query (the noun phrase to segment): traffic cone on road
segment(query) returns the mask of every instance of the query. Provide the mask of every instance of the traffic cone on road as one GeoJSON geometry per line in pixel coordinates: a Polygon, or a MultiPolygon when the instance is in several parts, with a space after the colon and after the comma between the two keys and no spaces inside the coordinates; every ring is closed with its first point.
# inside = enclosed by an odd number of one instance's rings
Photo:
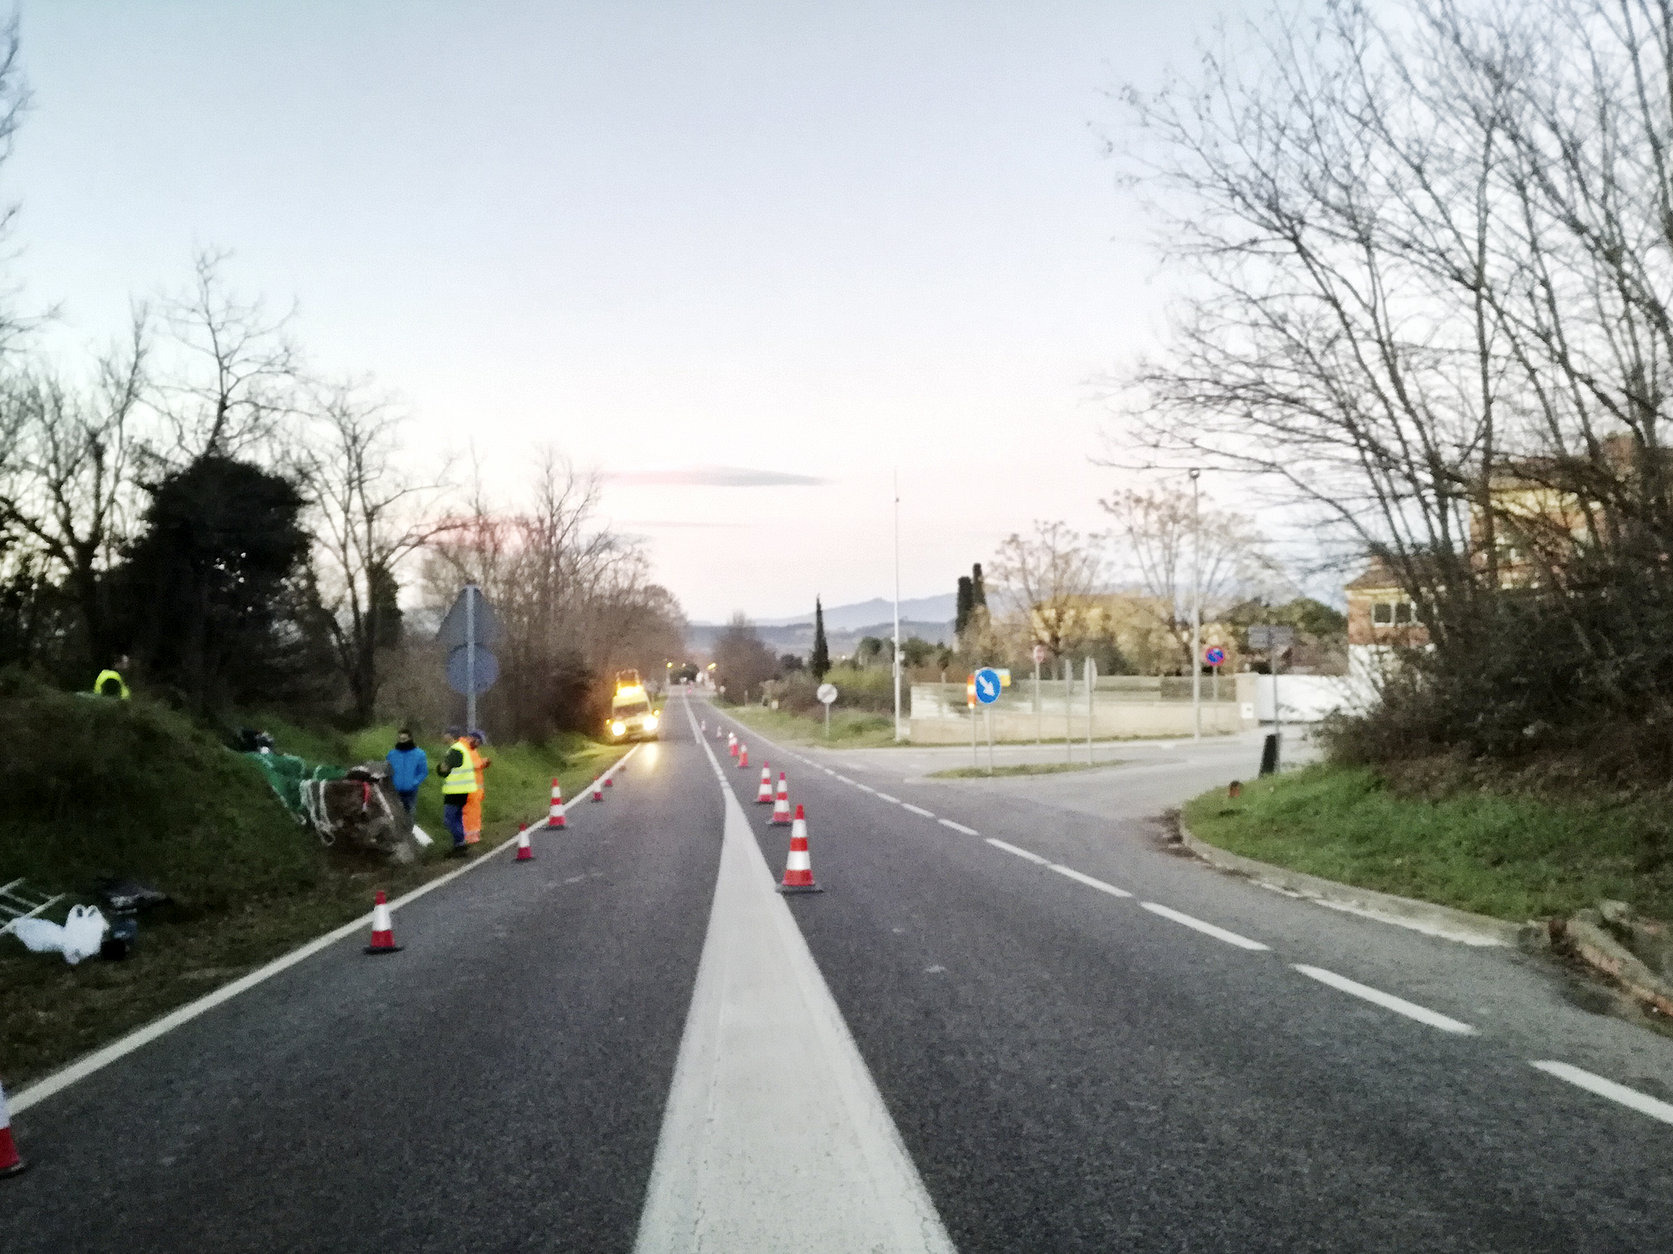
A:
{"type": "Polygon", "coordinates": [[[364,952],[373,955],[377,955],[397,952],[402,948],[394,943],[391,915],[384,890],[376,890],[373,912],[371,939],[364,952]]]}
{"type": "Polygon", "coordinates": [[[792,826],[791,840],[784,877],[778,890],[784,893],[822,892],[815,882],[812,874],[804,807],[798,804],[792,826]]]}
{"type": "Polygon", "coordinates": [[[603,790],[601,785],[595,783],[592,788],[591,801],[596,803],[604,800],[603,790]]]}
{"type": "Polygon", "coordinates": [[[603,780],[603,787],[608,788],[613,788],[613,775],[606,775],[603,780]]]}
{"type": "Polygon", "coordinates": [[[566,822],[559,778],[554,777],[552,781],[550,806],[547,824],[549,828],[566,828],[566,822]]]}
{"type": "Polygon", "coordinates": [[[747,744],[741,744],[739,751],[739,760],[738,764],[740,768],[747,768],[749,764],[748,761],[748,751],[747,744]]]}
{"type": "Polygon", "coordinates": [[[727,737],[728,745],[728,754],[734,758],[738,757],[739,745],[735,735],[729,733],[727,737]]]}
{"type": "Polygon", "coordinates": [[[11,1129],[3,1088],[0,1088],[0,1178],[21,1173],[27,1169],[28,1164],[17,1151],[11,1129]]]}
{"type": "Polygon", "coordinates": [[[755,799],[755,804],[771,804],[773,796],[770,778],[770,764],[764,763],[757,795],[755,799]]]}
{"type": "Polygon", "coordinates": [[[773,812],[770,821],[771,825],[791,825],[792,821],[788,800],[787,781],[784,773],[780,771],[773,812]]]}
{"type": "Polygon", "coordinates": [[[520,823],[519,827],[517,852],[514,860],[519,862],[533,860],[534,856],[527,829],[527,823],[520,823]]]}
{"type": "Polygon", "coordinates": [[[700,733],[706,734],[706,720],[700,720],[700,733]]]}

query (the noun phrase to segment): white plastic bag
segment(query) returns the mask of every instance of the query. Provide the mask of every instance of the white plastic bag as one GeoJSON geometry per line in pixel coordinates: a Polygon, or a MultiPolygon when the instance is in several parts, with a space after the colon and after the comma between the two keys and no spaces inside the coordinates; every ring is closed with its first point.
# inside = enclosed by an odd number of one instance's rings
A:
{"type": "Polygon", "coordinates": [[[73,906],[63,928],[63,950],[66,961],[73,965],[85,958],[93,956],[99,952],[103,937],[109,926],[107,921],[97,907],[84,905],[73,906]]]}
{"type": "Polygon", "coordinates": [[[36,952],[64,952],[64,926],[42,918],[33,917],[17,919],[12,925],[10,930],[30,950],[36,952]]]}
{"type": "Polygon", "coordinates": [[[434,843],[431,837],[415,824],[412,829],[414,839],[421,847],[428,848],[434,843]]]}

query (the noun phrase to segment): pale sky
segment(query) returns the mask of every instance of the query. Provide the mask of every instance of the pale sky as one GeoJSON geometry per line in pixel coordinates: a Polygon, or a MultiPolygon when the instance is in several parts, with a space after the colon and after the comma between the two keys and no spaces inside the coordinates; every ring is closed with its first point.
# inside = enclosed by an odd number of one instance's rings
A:
{"type": "Polygon", "coordinates": [[[1162,2],[894,3],[510,3],[320,0],[22,0],[23,64],[35,98],[0,186],[23,207],[12,241],[28,300],[63,303],[61,335],[97,340],[121,324],[130,297],[184,284],[194,245],[231,248],[238,289],[301,308],[296,333],[322,368],[372,374],[405,403],[414,467],[473,440],[496,497],[514,505],[534,447],[545,442],[606,475],[605,514],[649,542],[657,573],[695,619],[782,615],[892,593],[890,478],[899,469],[902,596],[950,592],[958,575],[1038,517],[1101,530],[1097,499],[1124,481],[1090,463],[1107,420],[1099,382],[1153,340],[1166,303],[1146,221],[1116,183],[1100,135],[1120,136],[1124,114],[1107,93],[1189,63],[1224,2],[1162,2]]]}

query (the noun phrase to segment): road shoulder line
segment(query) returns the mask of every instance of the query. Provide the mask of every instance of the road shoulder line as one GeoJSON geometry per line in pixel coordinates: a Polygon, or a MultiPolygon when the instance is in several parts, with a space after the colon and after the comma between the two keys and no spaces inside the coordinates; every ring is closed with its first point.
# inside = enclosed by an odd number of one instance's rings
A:
{"type": "Polygon", "coordinates": [[[1292,964],[1292,969],[1329,986],[1429,1026],[1457,1035],[1478,1035],[1478,1030],[1470,1025],[1396,996],[1357,982],[1325,969],[1302,964],[1292,964]]]}

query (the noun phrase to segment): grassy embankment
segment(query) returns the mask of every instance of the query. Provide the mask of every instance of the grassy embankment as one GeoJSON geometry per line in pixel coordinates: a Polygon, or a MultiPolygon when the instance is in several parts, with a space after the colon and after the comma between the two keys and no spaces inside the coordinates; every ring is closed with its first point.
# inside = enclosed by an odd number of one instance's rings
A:
{"type": "Polygon", "coordinates": [[[971,778],[989,778],[1051,774],[1101,769],[1122,764],[1117,760],[1095,763],[1072,763],[1056,762],[1000,764],[993,768],[970,766],[931,772],[926,778],[966,779],[971,778]]]}
{"type": "Polygon", "coordinates": [[[1245,785],[1241,798],[1231,801],[1221,789],[1196,798],[1183,808],[1184,823],[1196,837],[1231,852],[1353,885],[1434,902],[1512,921],[1571,914],[1606,898],[1626,901],[1645,916],[1673,919],[1673,861],[1646,857],[1646,851],[1673,826],[1666,798],[1551,797],[1441,786],[1415,780],[1404,787],[1370,768],[1320,765],[1245,785]]]}
{"type": "MultiPolygon", "coordinates": [[[[279,804],[260,769],[181,716],[139,699],[123,704],[58,693],[12,679],[0,683],[0,719],[17,730],[7,748],[9,774],[27,782],[0,815],[0,884],[20,876],[50,891],[71,893],[45,916],[60,921],[72,901],[92,901],[97,880],[108,875],[137,878],[172,895],[174,903],[142,915],[136,949],[126,962],[88,960],[73,968],[56,955],[33,955],[11,936],[0,939],[0,1079],[14,1088],[366,912],[376,887],[397,895],[460,865],[445,856],[439,790],[432,781],[420,794],[418,822],[438,843],[421,862],[406,868],[331,854],[279,804]]],[[[621,752],[574,736],[545,745],[491,746],[482,853],[515,834],[517,820],[544,814],[554,774],[569,797],[621,752]]],[[[393,728],[375,728],[350,736],[317,735],[269,723],[281,750],[341,765],[382,756],[393,742],[393,728]]],[[[433,761],[443,746],[426,744],[433,761]]]]}

